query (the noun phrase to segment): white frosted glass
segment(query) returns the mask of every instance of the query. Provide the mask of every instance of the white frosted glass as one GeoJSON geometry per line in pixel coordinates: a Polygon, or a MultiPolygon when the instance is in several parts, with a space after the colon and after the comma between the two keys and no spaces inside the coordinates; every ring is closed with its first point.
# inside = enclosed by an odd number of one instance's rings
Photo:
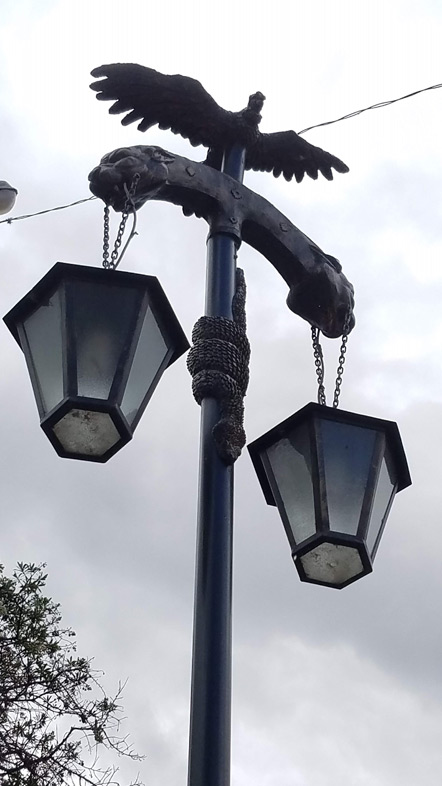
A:
{"type": "Polygon", "coordinates": [[[359,523],[366,487],[370,472],[375,441],[377,435],[376,431],[338,422],[329,421],[324,419],[320,421],[323,451],[326,492],[330,526],[330,530],[356,535],[359,523]]]}
{"type": "Polygon", "coordinates": [[[355,577],[363,572],[363,565],[358,550],[351,547],[336,544],[326,543],[322,543],[304,555],[299,557],[307,578],[312,580],[326,582],[330,584],[341,584],[355,577]]]}
{"type": "Polygon", "coordinates": [[[78,395],[104,399],[108,397],[115,373],[121,350],[120,341],[115,342],[114,336],[107,331],[105,327],[99,327],[89,333],[78,346],[78,395]]]}
{"type": "Polygon", "coordinates": [[[46,414],[63,399],[63,369],[61,315],[60,295],[58,291],[50,297],[48,301],[31,314],[24,322],[24,328],[31,352],[34,370],[38,380],[44,414],[46,414]]]}
{"type": "Polygon", "coordinates": [[[72,409],[54,425],[53,430],[55,435],[66,452],[84,455],[101,456],[120,440],[120,436],[111,417],[106,413],[75,409],[72,409]]]}
{"type": "Polygon", "coordinates": [[[381,466],[374,501],[370,518],[369,528],[366,541],[368,550],[371,556],[375,545],[378,535],[385,522],[389,511],[391,499],[395,492],[395,483],[390,476],[387,463],[386,457],[384,457],[381,466]]]}
{"type": "Polygon", "coordinates": [[[151,309],[148,307],[138,341],[131,368],[120,408],[131,425],[150,387],[166,356],[168,349],[151,309]]]}
{"type": "Polygon", "coordinates": [[[315,516],[310,457],[310,444],[307,426],[300,426],[290,437],[282,439],[267,449],[267,454],[274,476],[278,491],[284,506],[284,510],[279,512],[286,515],[297,545],[315,532],[315,516]]]}
{"type": "Polygon", "coordinates": [[[104,288],[96,284],[76,282],[72,292],[73,323],[75,327],[76,356],[78,383],[78,395],[103,399],[108,398],[121,356],[123,349],[127,344],[129,332],[132,326],[133,313],[139,298],[136,291],[128,288],[108,287],[104,288]]]}

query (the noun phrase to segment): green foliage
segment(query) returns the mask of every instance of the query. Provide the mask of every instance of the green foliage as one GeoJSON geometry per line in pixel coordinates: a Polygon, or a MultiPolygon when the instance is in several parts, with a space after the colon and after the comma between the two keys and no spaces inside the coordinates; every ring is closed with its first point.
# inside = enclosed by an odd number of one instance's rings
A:
{"type": "Polygon", "coordinates": [[[115,784],[116,768],[100,769],[97,764],[97,749],[101,746],[136,760],[141,758],[118,736],[121,690],[112,698],[106,696],[98,681],[99,673],[91,669],[91,661],[76,656],[75,632],[61,627],[62,620],[58,605],[43,595],[46,579],[44,567],[19,563],[11,578],[6,578],[0,565],[0,786],[70,786],[74,784],[115,784]]]}

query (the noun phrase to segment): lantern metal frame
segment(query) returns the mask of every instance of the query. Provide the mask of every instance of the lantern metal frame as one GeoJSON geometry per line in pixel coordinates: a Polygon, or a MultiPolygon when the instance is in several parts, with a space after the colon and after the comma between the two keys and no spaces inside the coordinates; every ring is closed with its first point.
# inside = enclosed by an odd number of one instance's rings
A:
{"type": "Polygon", "coordinates": [[[4,317],[4,321],[24,353],[40,417],[40,424],[59,456],[103,463],[129,442],[164,370],[189,348],[189,343],[157,278],[135,273],[110,270],[61,262],[57,262],[54,266],[4,317]],[[119,288],[137,290],[136,305],[126,337],[121,349],[109,393],[106,398],[78,395],[77,363],[75,326],[72,318],[73,308],[70,282],[81,282],[99,285],[111,283],[119,288]],[[45,406],[41,383],[34,365],[31,348],[23,323],[29,317],[57,292],[60,291],[63,398],[48,411],[45,406]],[[130,424],[120,408],[146,314],[149,306],[165,343],[167,350],[130,424]],[[107,413],[119,435],[119,440],[101,455],[88,455],[65,450],[54,432],[54,426],[67,414],[75,410],[107,413]]]}
{"type": "Polygon", "coordinates": [[[406,458],[398,428],[396,423],[311,402],[249,445],[248,450],[267,503],[278,508],[300,579],[308,582],[340,589],[371,572],[373,563],[387,520],[396,493],[410,485],[411,479],[406,458]],[[345,533],[331,528],[327,502],[325,470],[322,437],[318,420],[327,420],[377,431],[356,534],[345,533]],[[302,424],[307,425],[311,459],[311,475],[314,506],[315,532],[298,543],[295,538],[271,464],[266,452],[269,447],[288,436],[302,424]],[[358,574],[341,583],[331,583],[308,578],[300,558],[324,542],[356,549],[360,557],[362,569],[358,574]],[[366,543],[377,486],[384,456],[386,462],[393,465],[396,482],[392,487],[391,494],[373,545],[369,551],[366,543]]]}

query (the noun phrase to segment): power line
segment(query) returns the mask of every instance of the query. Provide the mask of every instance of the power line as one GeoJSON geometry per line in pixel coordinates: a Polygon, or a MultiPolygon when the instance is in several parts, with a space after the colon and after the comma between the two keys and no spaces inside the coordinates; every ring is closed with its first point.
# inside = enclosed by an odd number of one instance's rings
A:
{"type": "Polygon", "coordinates": [[[93,200],[98,198],[94,196],[91,196],[68,204],[59,206],[29,214],[13,217],[1,220],[0,223],[6,223],[10,224],[14,221],[25,219],[35,216],[41,215],[59,210],[65,209],[80,204],[93,200]]]}
{"type": "Polygon", "coordinates": [[[397,102],[414,96],[426,91],[437,89],[442,87],[442,84],[436,84],[429,87],[424,88],[405,95],[398,98],[377,103],[367,107],[355,111],[333,120],[328,121],[313,125],[297,132],[300,136],[310,130],[324,126],[330,125],[356,116],[370,110],[387,106],[397,102]]]}
{"type": "MultiPolygon", "coordinates": [[[[298,132],[299,136],[313,129],[330,125],[355,117],[365,112],[375,109],[385,107],[427,91],[434,90],[442,87],[442,82],[410,93],[394,99],[377,103],[361,109],[357,110],[333,120],[327,121],[307,127],[298,132]]],[[[93,196],[88,198],[83,199],[67,204],[29,214],[9,218],[0,220],[0,224],[5,223],[11,224],[14,221],[20,220],[64,209],[96,199],[97,197],[93,196]]]]}

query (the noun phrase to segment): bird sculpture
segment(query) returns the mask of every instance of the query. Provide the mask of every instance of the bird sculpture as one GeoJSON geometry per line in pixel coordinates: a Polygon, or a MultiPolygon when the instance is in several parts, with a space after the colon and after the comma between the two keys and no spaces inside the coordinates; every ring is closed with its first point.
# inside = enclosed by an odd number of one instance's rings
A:
{"type": "Polygon", "coordinates": [[[328,181],[333,179],[333,169],[340,173],[348,173],[348,167],[338,158],[306,141],[292,130],[268,134],[260,132],[258,128],[265,96],[260,91],[250,96],[247,107],[239,112],[232,112],[221,108],[197,80],[181,75],[165,75],[153,69],[136,64],[105,64],[90,72],[100,80],[91,84],[98,100],[111,100],[115,102],[109,109],[110,114],[126,114],[122,121],[123,126],[137,121],[139,131],[145,131],[158,123],[159,129],[167,129],[189,140],[193,146],[203,145],[209,149],[205,163],[220,170],[224,150],[237,143],[243,145],[246,151],[245,168],[249,170],[272,172],[276,178],[282,174],[288,182],[294,177],[297,182],[301,182],[305,174],[314,179],[318,178],[319,171],[328,181]]]}

